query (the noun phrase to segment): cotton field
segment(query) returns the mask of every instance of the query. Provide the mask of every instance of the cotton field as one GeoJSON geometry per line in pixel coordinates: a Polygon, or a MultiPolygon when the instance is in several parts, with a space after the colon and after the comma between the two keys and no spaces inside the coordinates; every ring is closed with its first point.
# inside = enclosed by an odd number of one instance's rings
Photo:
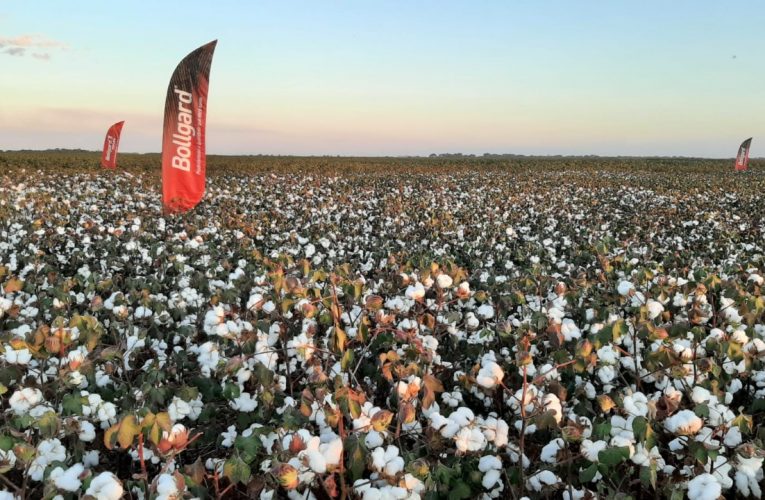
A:
{"type": "Polygon", "coordinates": [[[730,165],[635,161],[465,161],[453,168],[420,161],[333,167],[331,158],[266,169],[237,165],[211,170],[204,202],[183,216],[163,215],[157,173],[142,167],[107,173],[88,168],[39,168],[32,160],[6,159],[0,189],[0,499],[358,498],[363,500],[419,498],[595,498],[624,493],[637,497],[713,499],[723,496],[762,498],[765,436],[765,238],[765,177],[756,171],[735,175],[730,165]]]}

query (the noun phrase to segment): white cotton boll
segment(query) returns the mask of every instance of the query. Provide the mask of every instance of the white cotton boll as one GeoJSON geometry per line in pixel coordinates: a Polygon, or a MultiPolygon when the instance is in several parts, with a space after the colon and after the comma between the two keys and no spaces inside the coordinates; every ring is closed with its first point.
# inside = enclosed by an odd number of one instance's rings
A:
{"type": "Polygon", "coordinates": [[[264,296],[259,293],[253,293],[249,298],[246,305],[247,309],[251,311],[255,311],[259,309],[263,306],[264,302],[264,296]]]}
{"type": "Polygon", "coordinates": [[[480,429],[465,427],[458,432],[454,438],[456,447],[460,452],[477,451],[485,448],[487,441],[480,429]]]}
{"type": "Polygon", "coordinates": [[[488,490],[493,488],[499,480],[501,475],[501,471],[497,470],[488,470],[484,475],[482,480],[482,484],[484,488],[488,490]]]}
{"type": "Polygon", "coordinates": [[[581,444],[581,452],[585,457],[585,458],[591,462],[598,462],[598,457],[600,452],[606,449],[608,445],[606,441],[600,440],[594,442],[588,439],[584,439],[581,444]]]}
{"type": "Polygon", "coordinates": [[[241,412],[252,412],[257,408],[258,404],[258,400],[254,398],[247,392],[242,392],[239,397],[228,403],[232,408],[241,412]]]}
{"type": "Polygon", "coordinates": [[[483,304],[477,309],[476,313],[479,318],[486,320],[490,319],[494,317],[494,308],[489,304],[483,304]]]}
{"type": "Polygon", "coordinates": [[[419,300],[423,298],[425,294],[425,290],[424,286],[420,283],[416,283],[416,284],[408,286],[405,293],[406,297],[412,300],[419,300]]]}
{"type": "Polygon", "coordinates": [[[563,336],[565,341],[570,341],[581,337],[581,332],[579,328],[572,319],[568,318],[562,319],[561,328],[561,333],[563,336]]]}
{"type": "Polygon", "coordinates": [[[765,356],[765,343],[762,339],[754,338],[744,346],[743,350],[751,356],[756,357],[761,357],[765,356]]]}
{"type": "MultiPolygon", "coordinates": [[[[26,348],[21,349],[17,350],[13,349],[10,345],[4,345],[5,352],[0,358],[3,358],[7,362],[11,364],[27,365],[31,361],[32,357],[31,352],[26,348]]],[[[1,313],[0,317],[2,317],[1,313]]]]}
{"type": "Polygon", "coordinates": [[[262,310],[267,314],[271,314],[276,308],[276,306],[273,301],[268,300],[262,307],[262,310]]]}
{"type": "Polygon", "coordinates": [[[739,445],[742,441],[742,435],[740,429],[736,426],[729,429],[725,435],[724,439],[724,443],[726,447],[734,448],[739,445]]]}
{"type": "Polygon", "coordinates": [[[499,457],[494,455],[487,455],[479,458],[478,470],[482,472],[486,472],[490,470],[502,470],[502,463],[499,457]]]}
{"type": "Polygon", "coordinates": [[[749,275],[748,280],[753,282],[758,285],[761,286],[765,280],[762,276],[756,273],[753,273],[749,275]]]}
{"type": "Polygon", "coordinates": [[[476,382],[484,388],[491,389],[502,382],[504,376],[504,372],[500,366],[494,361],[487,361],[485,360],[476,377],[476,382]]]}
{"type": "Polygon", "coordinates": [[[143,306],[139,306],[135,311],[134,316],[139,319],[147,318],[151,316],[152,316],[153,312],[149,309],[143,306]]]}
{"type": "Polygon", "coordinates": [[[379,432],[373,430],[366,434],[365,443],[368,449],[373,449],[382,446],[384,443],[384,439],[383,435],[379,432]]]}
{"type": "Polygon", "coordinates": [[[32,408],[43,402],[43,394],[39,389],[33,388],[23,388],[25,389],[18,390],[9,398],[9,405],[16,415],[24,415],[32,408]]]}
{"type": "Polygon", "coordinates": [[[560,423],[562,419],[562,405],[560,400],[555,394],[549,393],[542,398],[542,402],[546,410],[554,412],[554,417],[557,423],[560,423]]]}
{"type": "Polygon", "coordinates": [[[598,369],[597,373],[598,377],[603,384],[607,384],[616,379],[617,373],[614,367],[609,365],[605,365],[598,369]]]}
{"type": "Polygon", "coordinates": [[[722,494],[722,490],[721,486],[711,474],[706,473],[697,476],[688,482],[688,496],[689,500],[715,500],[722,494]]]}
{"type": "Polygon", "coordinates": [[[739,329],[733,332],[730,337],[731,341],[740,344],[745,344],[749,341],[749,337],[747,335],[744,330],[739,329]]]}
{"type": "Polygon", "coordinates": [[[544,446],[541,452],[540,459],[544,462],[551,463],[555,463],[557,460],[557,453],[566,446],[562,438],[557,438],[544,446]]]}
{"type": "Polygon", "coordinates": [[[157,478],[156,489],[158,495],[156,500],[174,500],[180,495],[175,478],[172,474],[164,473],[157,478]]]}
{"type": "Polygon", "coordinates": [[[631,282],[627,281],[621,281],[618,285],[617,289],[619,294],[623,296],[627,296],[630,292],[632,290],[634,290],[634,286],[631,282]]]}
{"type": "Polygon", "coordinates": [[[561,480],[551,471],[547,470],[543,470],[536,473],[528,478],[527,482],[529,487],[533,490],[538,492],[542,490],[545,486],[550,486],[558,484],[561,480]]]}
{"type": "Polygon", "coordinates": [[[326,472],[327,468],[327,463],[325,457],[317,450],[309,450],[304,452],[303,452],[308,461],[308,466],[315,472],[322,474],[326,472]]]}
{"type": "Polygon", "coordinates": [[[119,500],[122,496],[124,492],[122,485],[118,478],[112,472],[102,472],[93,478],[88,489],[85,491],[86,495],[92,496],[98,500],[119,500]]]}
{"type": "Polygon", "coordinates": [[[79,422],[79,432],[78,436],[82,441],[86,442],[90,442],[94,440],[96,436],[95,431],[95,427],[91,422],[83,420],[79,422]]]}
{"type": "Polygon", "coordinates": [[[445,289],[451,287],[453,283],[453,279],[447,274],[442,273],[437,276],[436,281],[437,284],[439,288],[445,289]]]}
{"type": "Polygon", "coordinates": [[[680,435],[692,435],[697,433],[703,425],[703,421],[691,410],[683,410],[666,419],[664,424],[666,429],[671,432],[680,435]]]}
{"type": "Polygon", "coordinates": [[[624,397],[623,401],[623,405],[628,414],[634,416],[641,416],[645,417],[648,413],[648,398],[642,393],[639,392],[634,394],[624,397]]]}
{"type": "Polygon", "coordinates": [[[607,344],[600,348],[596,351],[598,360],[598,362],[603,364],[610,365],[616,364],[619,357],[619,353],[615,350],[611,344],[607,344]]]}
{"type": "Polygon", "coordinates": [[[661,315],[664,310],[663,305],[659,302],[650,298],[646,303],[647,310],[649,315],[650,319],[655,319],[661,315]]]}
{"type": "Polygon", "coordinates": [[[320,450],[324,456],[328,466],[335,466],[339,465],[343,452],[343,440],[339,437],[327,443],[320,446],[320,450]]]}
{"type": "Polygon", "coordinates": [[[89,468],[93,468],[99,464],[99,450],[91,450],[84,453],[82,460],[85,467],[89,468]]]}
{"type": "Polygon", "coordinates": [[[18,500],[19,497],[16,496],[10,492],[6,490],[0,490],[0,500],[18,500]]]}
{"type": "Polygon", "coordinates": [[[743,496],[752,495],[761,499],[761,489],[760,482],[763,477],[762,472],[763,458],[754,457],[750,458],[745,458],[739,455],[737,459],[735,479],[737,489],[743,496]]]}
{"type": "MultiPolygon", "coordinates": [[[[57,488],[72,492],[78,491],[81,487],[82,483],[79,477],[84,471],[84,466],[78,462],[64,472],[60,467],[55,470],[59,470],[63,471],[54,478],[54,483],[57,488]]],[[[51,479],[55,475],[51,472],[51,479]]]]}
{"type": "Polygon", "coordinates": [[[711,392],[705,388],[697,385],[692,390],[691,394],[691,398],[695,404],[700,404],[709,402],[712,397],[711,392]]]}

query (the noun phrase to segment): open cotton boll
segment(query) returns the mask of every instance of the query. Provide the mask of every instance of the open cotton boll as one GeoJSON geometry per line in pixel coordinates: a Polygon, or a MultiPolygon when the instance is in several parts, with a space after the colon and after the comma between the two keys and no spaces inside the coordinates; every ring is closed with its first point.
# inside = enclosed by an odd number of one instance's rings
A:
{"type": "Polygon", "coordinates": [[[688,482],[688,496],[689,500],[716,500],[722,493],[722,487],[711,474],[706,473],[697,476],[688,482]]]}
{"type": "Polygon", "coordinates": [[[543,470],[534,474],[527,479],[527,486],[534,491],[539,492],[546,486],[552,486],[557,484],[560,482],[560,478],[551,471],[547,470],[543,470]]]}
{"type": "Polygon", "coordinates": [[[486,472],[485,473],[482,479],[482,486],[488,490],[494,488],[501,476],[501,471],[492,469],[486,472]]]}
{"type": "Polygon", "coordinates": [[[372,461],[374,468],[378,471],[383,473],[388,476],[394,476],[404,468],[404,461],[402,457],[399,456],[399,448],[393,445],[390,445],[386,448],[379,447],[372,451],[372,461]]]}
{"type": "Polygon", "coordinates": [[[4,359],[7,363],[12,364],[26,365],[32,360],[32,355],[29,349],[25,348],[16,350],[9,345],[5,345],[5,354],[0,355],[0,359],[4,359]]]}
{"type": "Polygon", "coordinates": [[[423,298],[426,291],[422,283],[418,283],[408,286],[405,292],[406,297],[412,300],[419,300],[423,298]]]}
{"type": "Polygon", "coordinates": [[[585,457],[585,458],[591,462],[598,462],[599,458],[599,453],[607,448],[608,444],[606,441],[600,440],[594,442],[588,439],[584,439],[581,444],[581,452],[585,457]]]}
{"type": "Polygon", "coordinates": [[[763,477],[763,458],[755,457],[748,458],[738,455],[736,458],[736,462],[735,484],[741,495],[746,496],[751,495],[757,498],[761,498],[762,493],[761,484],[763,477]]]}
{"type": "Polygon", "coordinates": [[[165,473],[160,475],[157,479],[156,488],[157,495],[157,500],[175,500],[180,497],[181,493],[178,488],[175,477],[173,475],[165,473]]]}
{"type": "Polygon", "coordinates": [[[665,422],[664,425],[667,430],[678,435],[692,435],[697,433],[703,426],[703,422],[692,410],[683,410],[668,418],[665,422]]]}
{"type": "Polygon", "coordinates": [[[438,287],[443,289],[451,287],[453,283],[453,279],[448,274],[442,273],[437,276],[436,281],[438,287]]]}
{"type": "Polygon", "coordinates": [[[500,366],[494,361],[485,359],[476,377],[476,382],[484,388],[491,389],[503,381],[504,372],[500,366]]]}
{"type": "Polygon", "coordinates": [[[93,478],[88,488],[85,493],[93,497],[97,500],[119,500],[123,496],[124,490],[120,481],[112,472],[102,472],[93,478]]]}
{"type": "Polygon", "coordinates": [[[494,455],[487,455],[479,458],[478,470],[482,472],[486,472],[493,469],[498,470],[502,470],[502,463],[499,457],[494,455]]]}
{"type": "Polygon", "coordinates": [[[664,310],[664,306],[659,302],[650,298],[646,303],[646,306],[648,313],[650,319],[655,319],[661,315],[664,310]]]}
{"type": "Polygon", "coordinates": [[[617,289],[619,294],[623,296],[625,296],[629,295],[630,291],[635,289],[634,285],[631,282],[627,281],[622,281],[618,283],[617,289]]]}
{"type": "Polygon", "coordinates": [[[494,317],[494,308],[489,304],[483,304],[477,309],[476,313],[479,318],[486,320],[490,319],[494,317]]]}
{"type": "Polygon", "coordinates": [[[552,463],[557,463],[557,455],[559,451],[565,447],[565,442],[560,438],[556,438],[542,448],[540,458],[543,462],[552,463]]]}
{"type": "Polygon", "coordinates": [[[58,467],[50,473],[49,479],[53,480],[56,487],[65,491],[74,492],[79,490],[82,484],[81,480],[79,478],[84,471],[84,467],[80,462],[65,470],[60,467],[58,467]]]}
{"type": "Polygon", "coordinates": [[[455,444],[459,452],[476,451],[484,449],[487,442],[485,437],[479,428],[464,427],[459,431],[455,437],[455,444]]]}
{"type": "Polygon", "coordinates": [[[581,337],[581,331],[574,321],[570,318],[566,318],[562,320],[561,327],[561,333],[563,336],[565,341],[570,341],[581,337]]]}
{"type": "Polygon", "coordinates": [[[544,395],[542,399],[542,403],[547,411],[554,411],[554,417],[557,423],[560,423],[562,419],[562,405],[560,400],[555,394],[549,393],[544,395]]]}
{"type": "Polygon", "coordinates": [[[320,445],[319,450],[323,455],[328,466],[339,466],[343,452],[343,442],[341,438],[338,437],[333,439],[327,443],[320,445]]]}
{"type": "Polygon", "coordinates": [[[43,402],[43,394],[38,388],[24,388],[13,393],[9,400],[9,405],[16,415],[24,415],[32,408],[43,402]]]}
{"type": "Polygon", "coordinates": [[[648,398],[642,393],[639,392],[634,394],[623,397],[623,405],[625,410],[629,415],[636,416],[641,416],[645,417],[648,413],[648,398]]]}

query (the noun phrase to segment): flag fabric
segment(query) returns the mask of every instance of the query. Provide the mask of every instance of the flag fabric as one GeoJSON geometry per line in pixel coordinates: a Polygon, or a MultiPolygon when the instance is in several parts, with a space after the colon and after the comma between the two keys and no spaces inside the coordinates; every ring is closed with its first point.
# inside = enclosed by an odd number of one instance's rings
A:
{"type": "Polygon", "coordinates": [[[740,145],[736,159],[735,166],[735,171],[745,171],[748,169],[749,153],[752,138],[748,138],[740,145]]]}
{"type": "Polygon", "coordinates": [[[163,137],[162,162],[163,206],[170,213],[186,212],[196,206],[203,197],[206,178],[206,150],[205,146],[207,101],[211,63],[217,39],[194,50],[180,62],[171,77],[166,96],[163,137]]]}
{"type": "Polygon", "coordinates": [[[108,130],[105,138],[101,161],[102,168],[112,169],[116,169],[116,160],[119,144],[121,132],[123,127],[124,121],[120,121],[112,125],[108,130]]]}

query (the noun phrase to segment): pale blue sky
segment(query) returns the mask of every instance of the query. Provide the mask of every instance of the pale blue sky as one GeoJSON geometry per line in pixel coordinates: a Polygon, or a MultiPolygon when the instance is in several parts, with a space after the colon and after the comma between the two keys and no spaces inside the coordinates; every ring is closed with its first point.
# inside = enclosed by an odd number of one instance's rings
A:
{"type": "Polygon", "coordinates": [[[110,123],[125,119],[121,151],[160,151],[164,93],[174,67],[189,51],[215,38],[219,40],[212,66],[208,116],[208,153],[321,154],[428,154],[432,152],[508,152],[526,154],[652,154],[732,157],[742,139],[754,135],[752,156],[765,152],[765,2],[747,1],[373,1],[68,2],[0,0],[0,149],[64,147],[99,148],[110,123]]]}

